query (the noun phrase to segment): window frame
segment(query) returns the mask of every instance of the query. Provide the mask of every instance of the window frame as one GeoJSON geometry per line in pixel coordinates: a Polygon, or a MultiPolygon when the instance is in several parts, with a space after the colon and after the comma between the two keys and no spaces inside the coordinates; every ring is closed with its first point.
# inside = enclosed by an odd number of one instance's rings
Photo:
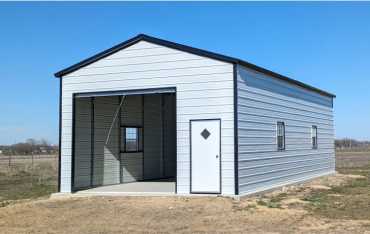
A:
{"type": "Polygon", "coordinates": [[[120,128],[120,153],[142,153],[143,151],[143,127],[141,126],[123,125],[121,125],[120,128]],[[128,128],[132,128],[136,130],[136,150],[127,150],[127,144],[126,133],[128,128]],[[141,135],[140,133],[141,131],[141,135]]]}
{"type": "Polygon", "coordinates": [[[318,130],[317,125],[312,125],[311,128],[311,143],[312,149],[318,149],[318,130]],[[314,133],[314,129],[315,131],[315,136],[314,133]],[[315,137],[315,142],[314,140],[315,137]]]}
{"type": "Polygon", "coordinates": [[[281,121],[277,121],[276,126],[276,138],[277,150],[280,151],[285,151],[286,149],[285,130],[285,122],[281,121]],[[279,145],[279,126],[282,126],[282,142],[283,144],[281,148],[279,145]]]}

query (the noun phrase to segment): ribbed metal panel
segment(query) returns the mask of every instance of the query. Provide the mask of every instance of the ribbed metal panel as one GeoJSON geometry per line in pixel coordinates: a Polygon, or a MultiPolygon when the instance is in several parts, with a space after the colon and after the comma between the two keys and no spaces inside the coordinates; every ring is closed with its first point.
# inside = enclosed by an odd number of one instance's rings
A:
{"type": "Polygon", "coordinates": [[[74,177],[74,186],[76,189],[80,188],[89,187],[91,180],[91,102],[90,98],[86,98],[82,99],[78,99],[75,103],[76,107],[75,119],[76,117],[75,127],[75,154],[79,156],[75,158],[74,177]]]}
{"type": "Polygon", "coordinates": [[[176,116],[175,107],[176,103],[175,95],[167,95],[169,94],[163,96],[163,111],[162,109],[163,117],[163,143],[164,145],[163,150],[164,168],[163,177],[174,177],[176,174],[176,116]]]}
{"type": "Polygon", "coordinates": [[[222,149],[222,193],[226,195],[234,194],[235,190],[234,185],[234,126],[233,117],[234,113],[233,102],[233,65],[227,63],[142,41],[129,47],[62,77],[62,136],[61,143],[62,147],[61,154],[61,192],[71,192],[72,121],[73,111],[73,94],[91,92],[109,92],[129,90],[158,89],[172,87],[176,87],[176,106],[177,110],[176,123],[177,135],[176,139],[178,148],[177,155],[177,192],[181,194],[189,194],[190,183],[189,120],[194,119],[221,118],[222,149]]]}
{"type": "Polygon", "coordinates": [[[154,179],[163,177],[163,164],[162,125],[162,113],[161,109],[162,101],[161,95],[149,95],[144,97],[144,156],[144,179],[154,179]]]}
{"type": "Polygon", "coordinates": [[[115,184],[120,183],[119,176],[120,172],[119,167],[119,157],[118,138],[118,125],[119,121],[115,121],[109,136],[109,130],[113,121],[114,117],[119,101],[118,97],[99,97],[95,98],[94,107],[94,153],[93,166],[93,186],[115,184]]]}
{"type": "MultiPolygon", "coordinates": [[[[143,96],[139,95],[135,95],[133,96],[125,96],[124,102],[121,111],[121,126],[137,126],[143,127],[143,96]]],[[[121,181],[124,183],[129,182],[138,181],[143,179],[143,152],[138,152],[134,153],[121,153],[121,163],[122,177],[121,181]]],[[[125,136],[121,136],[123,140],[125,136]]],[[[124,143],[121,143],[122,148],[124,143]]]]}
{"type": "Polygon", "coordinates": [[[141,153],[122,153],[121,156],[122,156],[121,160],[122,174],[122,183],[132,182],[137,181],[143,180],[143,154],[141,153]]]}
{"type": "Polygon", "coordinates": [[[239,190],[240,194],[249,194],[300,181],[331,173],[335,171],[334,148],[334,138],[332,100],[326,97],[274,79],[239,66],[237,86],[238,90],[238,160],[239,190]],[[286,145],[284,151],[277,151],[276,130],[276,121],[283,121],[285,125],[285,137],[286,145]],[[311,126],[315,124],[318,128],[318,149],[312,149],[311,138],[311,126]]]}

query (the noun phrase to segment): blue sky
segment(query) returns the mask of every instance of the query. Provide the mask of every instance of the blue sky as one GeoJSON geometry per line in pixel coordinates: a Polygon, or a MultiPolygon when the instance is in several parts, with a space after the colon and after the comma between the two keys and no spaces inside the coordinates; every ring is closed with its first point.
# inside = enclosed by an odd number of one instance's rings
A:
{"type": "Polygon", "coordinates": [[[75,3],[0,3],[0,144],[9,144],[29,138],[45,138],[57,144],[58,134],[58,80],[52,76],[57,71],[138,34],[142,33],[240,58],[336,94],[337,98],[334,103],[336,136],[370,140],[370,3],[296,3],[292,2],[280,3],[189,3],[75,3]]]}

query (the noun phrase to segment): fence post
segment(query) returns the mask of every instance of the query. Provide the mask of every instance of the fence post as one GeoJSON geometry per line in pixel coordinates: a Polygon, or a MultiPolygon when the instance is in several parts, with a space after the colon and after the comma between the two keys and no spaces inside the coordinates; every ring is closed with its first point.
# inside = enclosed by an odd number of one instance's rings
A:
{"type": "Polygon", "coordinates": [[[8,159],[8,166],[10,169],[11,165],[11,154],[9,154],[8,159]]]}
{"type": "Polygon", "coordinates": [[[34,155],[32,151],[31,156],[32,163],[31,166],[31,187],[33,187],[34,173],[34,155]]]}

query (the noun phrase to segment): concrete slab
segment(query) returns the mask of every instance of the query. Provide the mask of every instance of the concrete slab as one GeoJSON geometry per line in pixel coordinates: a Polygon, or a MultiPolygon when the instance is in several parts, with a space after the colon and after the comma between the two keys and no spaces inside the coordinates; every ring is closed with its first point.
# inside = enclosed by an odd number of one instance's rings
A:
{"type": "Polygon", "coordinates": [[[173,196],[192,197],[214,197],[223,196],[230,197],[237,200],[239,199],[239,196],[234,196],[211,194],[176,194],[175,185],[174,179],[163,179],[161,180],[150,181],[134,182],[130,183],[113,185],[103,186],[98,187],[79,191],[74,193],[58,193],[52,194],[51,198],[61,199],[64,198],[100,196],[140,196],[154,196],[169,197],[173,196]]]}
{"type": "Polygon", "coordinates": [[[75,194],[86,194],[86,193],[90,194],[99,193],[104,195],[106,193],[112,194],[117,193],[147,193],[154,194],[158,193],[163,194],[175,194],[175,182],[169,181],[164,181],[150,181],[136,182],[121,184],[114,185],[104,186],[79,191],[75,194]]]}

